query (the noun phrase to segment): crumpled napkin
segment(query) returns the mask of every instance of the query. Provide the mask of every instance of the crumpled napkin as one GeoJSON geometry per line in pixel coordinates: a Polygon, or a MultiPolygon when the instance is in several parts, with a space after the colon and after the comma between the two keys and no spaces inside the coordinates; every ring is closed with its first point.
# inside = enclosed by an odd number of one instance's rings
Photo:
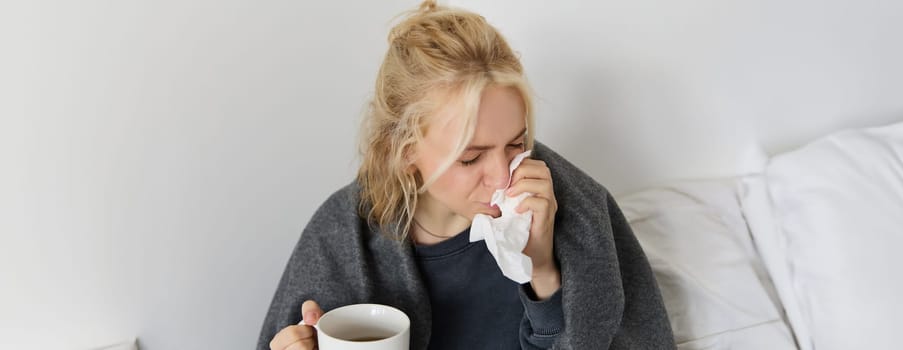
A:
{"type": "Polygon", "coordinates": [[[477,214],[473,219],[470,232],[470,242],[485,240],[488,249],[496,261],[504,275],[515,282],[522,284],[532,280],[532,260],[522,252],[528,242],[532,216],[532,209],[520,214],[515,211],[518,205],[526,198],[533,195],[532,193],[522,193],[515,197],[507,197],[504,192],[511,184],[511,176],[520,163],[531,154],[531,149],[516,156],[509,166],[509,182],[506,188],[496,190],[492,197],[490,204],[499,206],[502,215],[497,219],[485,214],[477,214]]]}

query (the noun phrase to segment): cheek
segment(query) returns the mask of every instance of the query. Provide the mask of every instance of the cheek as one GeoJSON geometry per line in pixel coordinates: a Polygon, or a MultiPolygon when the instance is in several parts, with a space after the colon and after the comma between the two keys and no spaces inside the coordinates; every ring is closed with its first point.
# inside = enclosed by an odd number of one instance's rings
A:
{"type": "Polygon", "coordinates": [[[443,193],[450,197],[457,198],[466,198],[472,192],[479,180],[475,170],[458,168],[456,169],[450,169],[441,177],[437,181],[435,185],[441,189],[443,193]]]}

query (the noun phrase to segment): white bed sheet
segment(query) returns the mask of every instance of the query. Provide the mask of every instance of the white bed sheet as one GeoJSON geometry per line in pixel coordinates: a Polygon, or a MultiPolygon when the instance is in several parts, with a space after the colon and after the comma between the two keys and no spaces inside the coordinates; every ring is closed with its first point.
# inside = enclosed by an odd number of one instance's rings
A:
{"type": "Polygon", "coordinates": [[[661,290],[679,349],[796,349],[792,334],[784,321],[780,305],[769,278],[754,249],[736,194],[737,179],[677,183],[669,186],[649,189],[619,198],[618,201],[649,259],[661,290]]]}

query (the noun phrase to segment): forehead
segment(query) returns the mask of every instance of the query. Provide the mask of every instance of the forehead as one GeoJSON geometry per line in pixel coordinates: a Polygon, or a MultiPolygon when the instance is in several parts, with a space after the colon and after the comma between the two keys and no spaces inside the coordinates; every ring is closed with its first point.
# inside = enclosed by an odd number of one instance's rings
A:
{"type": "MultiPolygon", "coordinates": [[[[523,98],[517,88],[498,86],[489,86],[482,91],[476,111],[475,121],[474,141],[487,138],[491,138],[496,135],[503,136],[524,128],[526,123],[526,111],[523,98]]],[[[440,108],[427,121],[426,138],[439,138],[455,140],[464,132],[464,128],[468,118],[474,116],[468,115],[468,102],[472,104],[477,101],[468,101],[468,97],[444,92],[433,97],[440,101],[440,108]]]]}
{"type": "Polygon", "coordinates": [[[526,121],[524,102],[518,90],[511,87],[491,87],[484,90],[478,112],[477,125],[475,135],[475,139],[482,135],[489,136],[500,134],[500,136],[510,137],[511,133],[524,128],[526,121]]]}

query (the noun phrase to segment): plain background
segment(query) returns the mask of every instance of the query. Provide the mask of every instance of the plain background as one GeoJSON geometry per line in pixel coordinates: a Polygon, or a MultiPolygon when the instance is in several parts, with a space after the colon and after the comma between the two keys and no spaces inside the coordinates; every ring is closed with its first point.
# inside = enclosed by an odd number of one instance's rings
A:
{"type": "MultiPolygon", "coordinates": [[[[137,336],[143,349],[253,349],[263,317],[292,248],[313,211],[331,193],[353,179],[357,164],[356,134],[384,51],[392,17],[420,2],[395,0],[368,1],[132,0],[13,0],[0,3],[0,288],[0,349],[88,349],[137,336]]],[[[903,118],[903,2],[889,0],[631,1],[456,0],[450,4],[476,10],[497,26],[520,54],[537,97],[537,136],[619,195],[669,180],[730,176],[756,171],[767,155],[788,150],[835,129],[883,125],[903,118]]]]}

